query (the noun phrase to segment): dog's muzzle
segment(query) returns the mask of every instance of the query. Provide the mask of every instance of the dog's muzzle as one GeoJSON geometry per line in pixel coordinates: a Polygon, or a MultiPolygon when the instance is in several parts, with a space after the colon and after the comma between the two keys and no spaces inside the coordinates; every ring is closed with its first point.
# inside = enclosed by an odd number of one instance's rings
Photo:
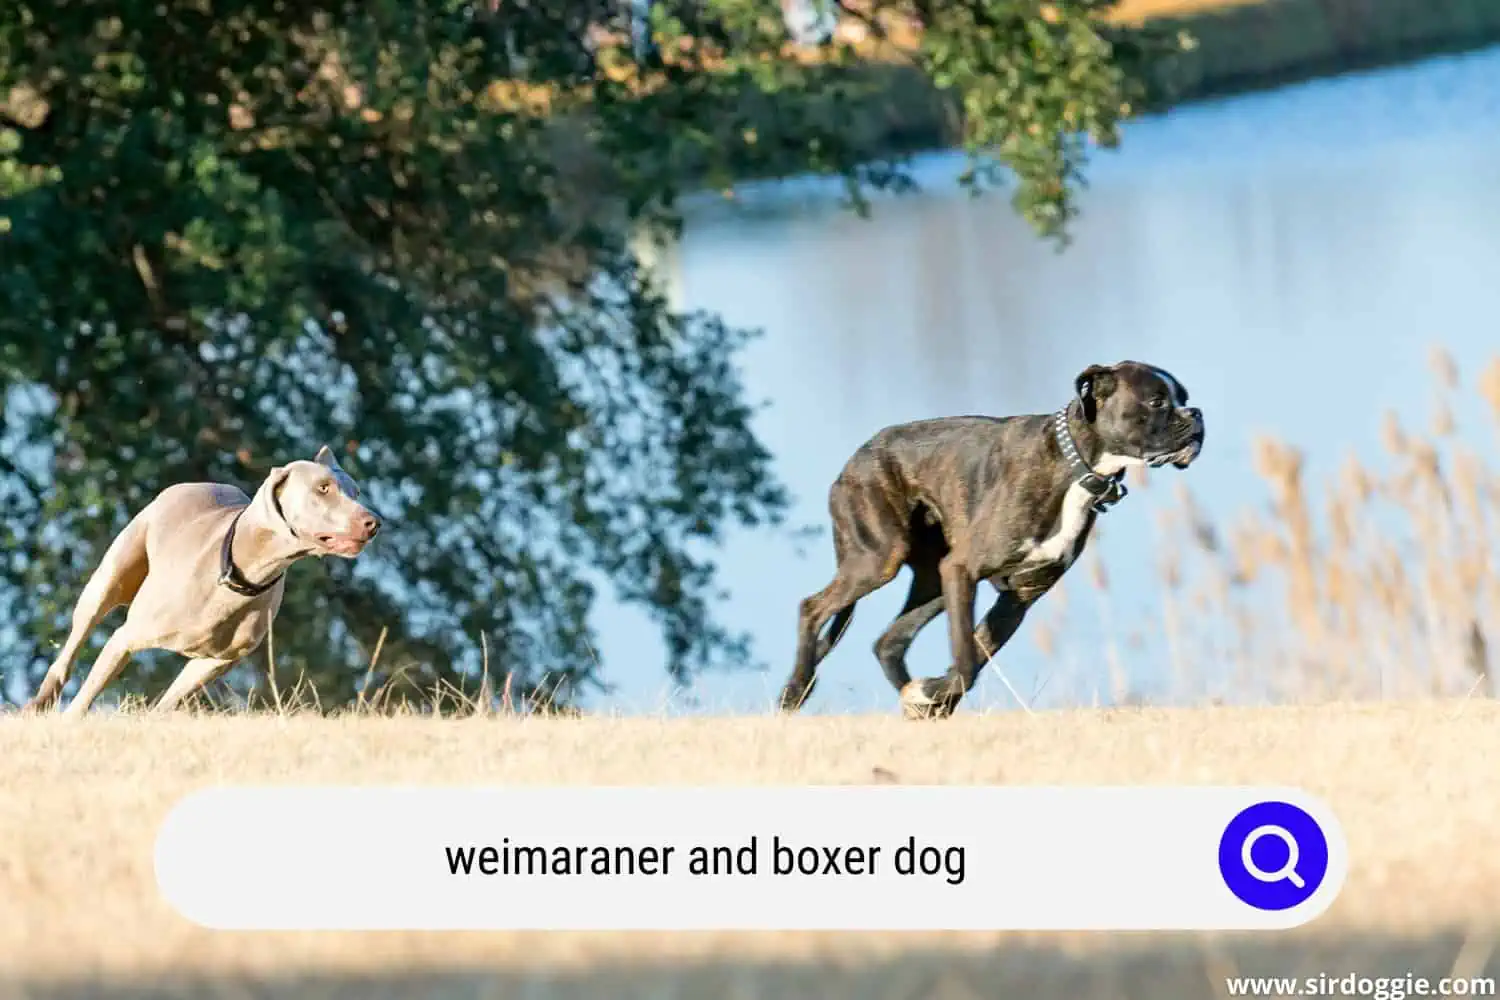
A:
{"type": "Polygon", "coordinates": [[[348,531],[340,532],[327,532],[316,534],[312,537],[323,550],[332,554],[350,558],[358,555],[379,532],[383,522],[381,518],[372,511],[365,510],[350,519],[348,531]]]}
{"type": "Polygon", "coordinates": [[[1197,407],[1184,410],[1190,419],[1185,440],[1167,450],[1152,456],[1148,459],[1148,466],[1155,468],[1170,464],[1179,469],[1185,469],[1201,454],[1205,435],[1205,428],[1201,411],[1197,407]]]}

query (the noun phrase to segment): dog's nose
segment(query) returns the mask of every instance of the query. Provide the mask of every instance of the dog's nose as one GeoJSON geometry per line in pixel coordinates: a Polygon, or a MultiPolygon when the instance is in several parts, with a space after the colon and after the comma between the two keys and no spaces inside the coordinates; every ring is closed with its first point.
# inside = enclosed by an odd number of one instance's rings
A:
{"type": "Polygon", "coordinates": [[[1191,407],[1186,410],[1195,423],[1199,425],[1203,425],[1203,419],[1201,409],[1196,407],[1191,407]]]}
{"type": "Polygon", "coordinates": [[[369,512],[367,512],[356,519],[356,526],[366,540],[372,539],[379,531],[382,523],[379,517],[369,512]]]}

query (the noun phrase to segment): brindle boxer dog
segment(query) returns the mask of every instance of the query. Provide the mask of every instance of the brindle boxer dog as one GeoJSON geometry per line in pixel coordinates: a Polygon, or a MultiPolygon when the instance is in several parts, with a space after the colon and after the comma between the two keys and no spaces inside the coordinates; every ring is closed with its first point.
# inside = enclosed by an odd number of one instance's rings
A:
{"type": "Polygon", "coordinates": [[[1095,519],[1128,493],[1122,479],[1131,465],[1188,467],[1200,454],[1206,430],[1200,409],[1187,406],[1188,392],[1169,372],[1148,364],[1126,360],[1114,366],[1090,366],[1075,379],[1075,398],[1054,414],[1001,417],[968,416],[923,420],[884,428],[854,453],[833,485],[829,497],[837,571],[831,584],[801,602],[795,666],[779,700],[782,711],[797,711],[813,691],[817,666],[846,632],[857,601],[890,582],[905,564],[914,572],[905,606],[874,646],[884,674],[899,694],[906,717],[948,717],[975,682],[981,669],[1015,633],[1030,606],[1060,579],[1084,548],[1095,519]],[[944,676],[911,680],[904,654],[919,631],[946,610],[953,663],[944,676]],[[976,631],[973,606],[980,580],[988,580],[999,594],[976,631]]]}

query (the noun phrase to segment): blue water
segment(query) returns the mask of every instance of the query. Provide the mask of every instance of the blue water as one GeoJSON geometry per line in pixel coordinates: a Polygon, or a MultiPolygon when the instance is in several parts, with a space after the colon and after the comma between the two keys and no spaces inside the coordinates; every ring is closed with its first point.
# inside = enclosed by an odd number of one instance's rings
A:
{"type": "MultiPolygon", "coordinates": [[[[974,201],[955,187],[962,156],[932,154],[914,164],[922,194],[879,199],[868,221],[839,208],[837,185],[816,179],[744,186],[733,201],[698,199],[687,233],[661,264],[679,302],[765,331],[742,358],[751,395],[767,404],[757,424],[797,500],[792,522],[826,527],[825,491],[850,451],[878,428],[897,421],[951,413],[1047,412],[1066,400],[1073,376],[1089,364],[1137,358],[1167,367],[1186,384],[1208,419],[1208,449],[1189,472],[1161,472],[1106,517],[1090,554],[1037,609],[965,704],[985,709],[1015,707],[995,668],[1038,706],[1111,701],[1120,691],[1108,668],[1113,657],[1135,696],[1152,698],[1261,696],[1211,655],[1194,654],[1187,696],[1161,643],[1162,593],[1157,578],[1159,522],[1180,484],[1221,528],[1270,503],[1270,493],[1251,468],[1253,435],[1272,434],[1305,449],[1309,479],[1322,482],[1348,454],[1379,464],[1381,414],[1390,409],[1418,431],[1427,427],[1435,390],[1427,362],[1433,344],[1451,350],[1467,380],[1458,410],[1459,437],[1485,453],[1495,447],[1494,427],[1472,391],[1472,375],[1500,346],[1500,241],[1500,88],[1500,48],[1188,107],[1128,126],[1120,150],[1096,154],[1073,247],[1059,255],[1015,219],[1003,191],[974,201]],[[1108,602],[1088,582],[1094,557],[1110,574],[1108,602]],[[1061,639],[1042,649],[1048,627],[1061,639]]],[[[797,601],[826,584],[834,567],[826,531],[800,551],[794,541],[762,531],[734,536],[723,553],[724,621],[749,632],[767,672],[706,677],[685,695],[668,690],[659,644],[642,617],[609,605],[598,612],[603,668],[618,690],[593,704],[603,710],[764,711],[790,668],[797,601]]],[[[905,598],[905,575],[861,604],[846,639],[824,663],[811,711],[894,710],[869,647],[905,598]]],[[[908,658],[916,675],[939,673],[947,664],[945,626],[941,618],[923,633],[908,658]]]]}

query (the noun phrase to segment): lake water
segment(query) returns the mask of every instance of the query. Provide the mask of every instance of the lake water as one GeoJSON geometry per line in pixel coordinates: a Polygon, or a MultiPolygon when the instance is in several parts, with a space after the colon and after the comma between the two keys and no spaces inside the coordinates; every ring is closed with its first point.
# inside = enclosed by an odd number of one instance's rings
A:
{"type": "MultiPolygon", "coordinates": [[[[1252,468],[1253,436],[1271,434],[1306,449],[1309,478],[1325,479],[1348,453],[1379,462],[1381,415],[1388,408],[1425,427],[1435,391],[1427,360],[1435,343],[1449,348],[1466,380],[1458,431],[1482,452],[1494,453],[1494,429],[1472,392],[1473,375],[1500,347],[1500,88],[1500,48],[1186,108],[1127,127],[1121,150],[1096,156],[1072,247],[1058,255],[1018,221],[1002,191],[973,201],[955,186],[961,157],[935,154],[916,165],[923,193],[878,201],[869,220],[839,208],[835,186],[810,180],[750,187],[731,204],[710,198],[696,207],[684,239],[661,262],[680,303],[765,332],[742,357],[750,394],[768,404],[757,425],[797,501],[791,521],[823,530],[800,551],[792,539],[765,532],[737,534],[722,554],[723,620],[750,632],[765,673],[705,676],[686,697],[668,691],[659,643],[642,617],[610,606],[599,611],[603,669],[617,691],[592,703],[603,710],[765,711],[790,667],[798,600],[827,584],[833,568],[825,505],[827,488],[851,451],[878,428],[904,420],[945,414],[1049,412],[1068,399],[1074,375],[1090,364],[1139,358],[1169,368],[1207,415],[1207,449],[1192,470],[1161,470],[1104,519],[1092,549],[985,672],[966,708],[1014,708],[997,668],[1035,705],[1108,702],[1121,691],[1110,662],[1139,697],[1181,696],[1181,665],[1150,637],[1164,615],[1155,551],[1159,522],[1180,482],[1219,526],[1268,504],[1271,493],[1252,468]],[[1095,557],[1110,573],[1106,600],[1089,582],[1095,557]],[[1134,630],[1149,636],[1136,647],[1122,638],[1134,630]]],[[[860,605],[850,631],[823,665],[810,712],[895,710],[870,646],[906,596],[906,572],[860,605]]],[[[908,657],[915,676],[939,674],[947,665],[946,626],[941,618],[923,633],[908,657]]],[[[1246,695],[1207,654],[1187,666],[1192,697],[1246,695]]]]}

